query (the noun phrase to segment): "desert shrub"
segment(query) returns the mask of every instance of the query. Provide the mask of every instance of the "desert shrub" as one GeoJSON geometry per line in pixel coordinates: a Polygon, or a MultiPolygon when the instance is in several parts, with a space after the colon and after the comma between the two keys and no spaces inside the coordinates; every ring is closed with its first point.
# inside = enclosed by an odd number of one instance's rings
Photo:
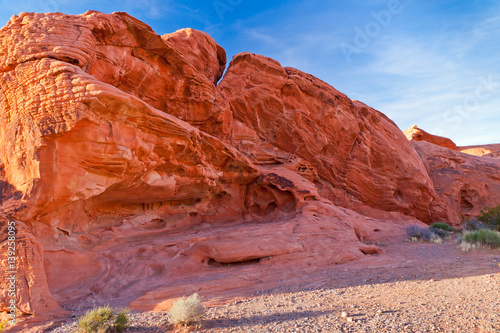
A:
{"type": "Polygon", "coordinates": [[[128,309],[120,309],[118,312],[108,306],[96,308],[89,311],[82,317],[78,321],[78,328],[85,333],[103,333],[120,332],[129,327],[130,322],[128,309]]]}
{"type": "Polygon", "coordinates": [[[468,231],[470,231],[484,229],[486,228],[486,225],[482,222],[473,217],[474,218],[465,218],[463,221],[464,229],[468,231]]]}
{"type": "Polygon", "coordinates": [[[500,231],[500,206],[495,206],[497,207],[485,207],[476,218],[479,221],[483,223],[486,228],[500,231]]]}
{"type": "Polygon", "coordinates": [[[488,229],[482,229],[474,231],[464,234],[464,241],[470,243],[492,247],[496,248],[500,248],[500,233],[496,231],[488,229]]]}
{"type": "Polygon", "coordinates": [[[120,332],[127,329],[130,325],[130,311],[128,308],[124,308],[119,310],[114,321],[114,327],[117,332],[120,332]]]}
{"type": "Polygon", "coordinates": [[[477,247],[477,244],[473,243],[465,242],[467,241],[462,240],[460,244],[460,247],[463,252],[469,252],[477,247]]]}
{"type": "Polygon", "coordinates": [[[450,233],[444,230],[437,228],[430,227],[429,230],[440,238],[442,239],[445,238],[450,238],[450,233]]]}
{"type": "Polygon", "coordinates": [[[201,303],[201,298],[196,293],[188,297],[184,297],[174,302],[171,308],[168,312],[169,322],[175,325],[181,325],[185,326],[198,324],[204,315],[206,310],[204,306],[201,303]]]}
{"type": "MultiPolygon", "coordinates": [[[[408,240],[440,243],[442,240],[439,234],[444,231],[437,229],[434,230],[430,228],[423,228],[417,225],[411,225],[406,228],[407,238],[408,240]]],[[[447,237],[448,234],[445,232],[447,237]]]]}
{"type": "Polygon", "coordinates": [[[411,239],[411,238],[422,239],[422,240],[426,239],[430,240],[430,234],[431,234],[430,230],[422,228],[416,225],[411,225],[407,227],[406,226],[406,231],[407,237],[411,239]]]}
{"type": "Polygon", "coordinates": [[[436,222],[438,223],[434,223],[429,227],[436,229],[440,229],[449,232],[455,232],[456,230],[455,228],[444,222],[436,222]]]}

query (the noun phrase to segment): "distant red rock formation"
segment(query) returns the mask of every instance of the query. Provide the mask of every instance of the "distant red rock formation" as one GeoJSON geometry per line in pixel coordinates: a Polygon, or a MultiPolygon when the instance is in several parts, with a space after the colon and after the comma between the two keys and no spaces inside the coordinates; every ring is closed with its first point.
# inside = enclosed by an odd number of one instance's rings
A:
{"type": "MultiPolygon", "coordinates": [[[[404,234],[405,225],[442,221],[458,222],[458,214],[473,214],[500,198],[499,164],[493,158],[471,156],[423,142],[409,142],[395,124],[383,114],[358,101],[354,101],[317,78],[263,56],[246,53],[235,55],[224,76],[226,53],[208,34],[187,28],[160,37],[150,27],[125,13],[106,14],[90,11],[81,15],[23,13],[12,18],[0,32],[0,215],[3,225],[13,221],[18,227],[20,250],[18,307],[23,314],[39,316],[63,312],[60,307],[71,304],[84,307],[96,304],[126,305],[145,310],[166,309],[173,298],[197,291],[204,296],[229,297],[279,285],[287,278],[313,269],[384,253],[374,242],[404,234]]],[[[417,129],[424,140],[457,149],[453,144],[417,129]]],[[[9,296],[0,292],[0,312],[7,310],[9,296]]],[[[0,257],[7,258],[7,237],[2,237],[0,257]]],[[[5,290],[5,276],[1,276],[0,285],[5,290]]]]}
{"type": "Polygon", "coordinates": [[[422,158],[432,180],[437,194],[446,204],[442,206],[446,211],[446,216],[443,220],[458,224],[461,216],[473,216],[479,214],[484,207],[494,207],[500,205],[500,159],[486,156],[476,156],[466,153],[452,150],[422,141],[413,143],[416,150],[422,158]]]}
{"type": "Polygon", "coordinates": [[[500,204],[500,159],[494,158],[500,156],[500,144],[495,144],[476,146],[457,147],[450,139],[430,134],[415,126],[403,131],[421,157],[434,184],[434,188],[438,196],[445,203],[434,213],[434,219],[441,215],[442,220],[458,224],[462,216],[473,216],[479,214],[484,207],[493,207],[500,204]]]}
{"type": "Polygon", "coordinates": [[[488,145],[483,145],[465,146],[457,147],[457,150],[472,155],[490,157],[500,157],[500,144],[490,144],[488,145]]]}
{"type": "Polygon", "coordinates": [[[450,149],[455,150],[457,147],[455,143],[451,139],[431,134],[417,127],[417,125],[414,125],[403,132],[406,136],[408,140],[413,141],[425,141],[450,149]]]}

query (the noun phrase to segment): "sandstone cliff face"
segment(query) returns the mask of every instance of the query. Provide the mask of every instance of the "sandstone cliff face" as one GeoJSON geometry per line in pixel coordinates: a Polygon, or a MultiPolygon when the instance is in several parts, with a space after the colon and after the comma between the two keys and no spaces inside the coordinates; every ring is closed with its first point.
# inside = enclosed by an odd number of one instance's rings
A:
{"type": "Polygon", "coordinates": [[[494,207],[498,205],[500,201],[500,159],[485,156],[481,157],[455,151],[422,141],[420,142],[413,142],[414,147],[422,158],[433,181],[438,196],[444,200],[446,204],[444,206],[447,212],[447,216],[445,220],[454,223],[459,223],[460,215],[465,216],[473,216],[479,214],[481,209],[485,207],[494,207]]]}
{"type": "Polygon", "coordinates": [[[10,294],[13,290],[9,281],[13,276],[17,279],[14,285],[17,287],[17,308],[21,314],[42,315],[57,308],[57,304],[48,288],[44,265],[44,260],[43,249],[40,243],[24,223],[7,218],[3,215],[0,227],[0,259],[2,287],[0,291],[0,312],[10,312],[8,307],[12,298],[10,294]],[[8,226],[16,226],[16,240],[14,243],[8,239],[8,226]],[[9,254],[13,247],[17,247],[17,256],[14,263],[14,267],[11,266],[12,258],[9,254]]]}
{"type": "MultiPolygon", "coordinates": [[[[466,165],[450,164],[459,157],[417,142],[410,143],[394,123],[378,111],[349,98],[317,78],[264,57],[246,53],[236,56],[221,81],[226,61],[225,51],[207,34],[187,28],[161,37],[144,24],[125,13],[104,14],[92,11],[79,15],[21,13],[0,30],[0,205],[2,226],[15,220],[21,246],[19,272],[26,282],[20,286],[18,306],[25,315],[58,310],[58,306],[73,304],[82,307],[98,304],[129,305],[136,309],[153,310],[165,309],[172,298],[196,291],[207,297],[227,297],[254,291],[261,285],[279,286],[283,280],[322,267],[383,253],[374,242],[403,234],[405,225],[450,218],[464,209],[457,194],[472,205],[471,214],[488,202],[486,195],[498,190],[485,182],[495,176],[496,163],[479,157],[466,165]],[[473,168],[490,170],[477,188],[463,187],[473,168]],[[465,174],[442,181],[443,165],[465,174]]],[[[5,310],[8,299],[0,293],[0,311],[5,310]]],[[[5,257],[6,237],[0,237],[1,255],[5,257]]]]}
{"type": "MultiPolygon", "coordinates": [[[[205,222],[222,222],[243,217],[246,198],[252,193],[245,187],[256,180],[260,173],[243,155],[214,137],[165,112],[186,115],[189,110],[182,106],[192,100],[192,109],[203,105],[202,97],[160,90],[153,98],[165,106],[163,111],[154,108],[137,97],[141,91],[155,91],[152,83],[158,84],[164,78],[169,89],[185,91],[181,85],[198,86],[197,93],[206,87],[214,100],[215,86],[203,73],[199,73],[176,51],[143,24],[124,14],[106,15],[98,13],[89,13],[81,16],[25,14],[13,19],[1,32],[2,52],[0,82],[1,131],[2,197],[3,224],[13,217],[19,229],[25,222],[39,240],[19,241],[23,250],[17,254],[25,264],[19,266],[20,277],[26,276],[27,285],[19,285],[18,308],[24,313],[39,313],[56,307],[52,292],[59,305],[87,296],[97,289],[84,287],[108,274],[104,253],[111,248],[93,249],[108,242],[99,235],[106,228],[113,228],[125,224],[128,230],[139,229],[137,235],[163,229],[205,222]],[[146,57],[140,61],[160,73],[143,82],[148,89],[127,80],[112,81],[117,87],[104,82],[116,73],[110,69],[97,70],[102,62],[119,57],[133,61],[132,50],[145,51],[146,57]],[[101,58],[103,44],[115,45],[117,50],[107,50],[108,59],[101,58]],[[168,51],[182,64],[166,66],[168,51]],[[168,96],[173,102],[161,100],[159,96],[168,96]],[[124,47],[112,39],[118,37],[124,47]]],[[[140,67],[136,73],[120,73],[126,78],[136,80],[148,71],[140,67]]],[[[1,300],[3,310],[8,301],[4,294],[1,300]]],[[[136,280],[139,276],[132,273],[129,278],[136,280]]]]}
{"type": "Polygon", "coordinates": [[[212,37],[203,32],[188,28],[179,30],[173,33],[163,35],[162,39],[180,53],[198,72],[202,74],[215,84],[221,79],[226,67],[226,54],[224,49],[214,41],[212,37]]]}
{"type": "Polygon", "coordinates": [[[346,96],[320,80],[312,76],[292,68],[284,68],[274,60],[261,56],[245,53],[237,56],[232,61],[224,78],[218,87],[224,97],[229,101],[234,118],[255,132],[260,139],[286,152],[297,156],[309,162],[319,176],[335,188],[344,190],[367,205],[390,211],[398,211],[415,216],[425,221],[429,221],[429,208],[434,196],[432,184],[420,159],[404,136],[394,123],[379,112],[359,102],[353,102],[346,96]]]}
{"type": "Polygon", "coordinates": [[[422,159],[433,182],[437,196],[431,209],[432,220],[442,220],[450,223],[459,224],[461,218],[475,216],[486,207],[496,207],[500,202],[500,173],[498,159],[495,158],[500,156],[500,145],[495,144],[476,146],[457,147],[450,139],[430,134],[414,125],[404,132],[422,159]]]}
{"type": "MultiPolygon", "coordinates": [[[[259,172],[239,152],[182,121],[156,109],[132,95],[122,79],[116,84],[117,88],[96,79],[100,75],[95,69],[100,60],[95,49],[102,43],[116,45],[116,36],[131,49],[150,48],[158,53],[169,49],[160,37],[147,30],[147,26],[124,14],[108,15],[96,13],[80,16],[55,15],[56,22],[65,22],[66,30],[76,29],[79,35],[94,41],[84,43],[81,50],[63,53],[37,54],[10,70],[1,73],[3,118],[2,142],[12,143],[3,146],[2,162],[5,166],[5,177],[14,188],[26,194],[24,200],[30,202],[22,214],[24,219],[50,220],[47,214],[62,214],[57,209],[68,204],[99,196],[95,202],[110,208],[108,202],[121,206],[123,200],[140,206],[168,201],[180,202],[201,201],[203,197],[232,192],[238,184],[246,184],[257,178],[259,172]],[[186,187],[184,183],[190,178],[195,182],[186,187]],[[104,41],[97,39],[100,35],[109,37],[104,41]],[[135,31],[137,35],[130,36],[129,31],[135,31]],[[114,195],[107,191],[112,186],[114,195]],[[83,22],[93,22],[84,27],[83,22]],[[84,69],[95,74],[90,76],[84,69]]],[[[39,29],[40,40],[46,39],[47,29],[40,14],[22,15],[15,23],[32,30],[39,29]]],[[[134,93],[141,91],[154,91],[157,86],[142,80],[147,89],[134,83],[134,73],[122,73],[134,87],[134,93]]],[[[168,75],[182,65],[166,66],[168,70],[150,79],[158,85],[157,78],[167,77],[171,87],[175,78],[168,75]]],[[[182,66],[191,71],[184,75],[186,81],[200,74],[184,61],[182,66]]],[[[174,102],[165,109],[177,115],[186,110],[174,102]]],[[[89,220],[88,213],[81,213],[73,228],[82,229],[82,220],[89,220]]],[[[157,93],[180,101],[179,94],[162,91],[157,93]]],[[[55,38],[45,48],[58,50],[59,39],[55,38]]],[[[68,43],[78,44],[74,38],[68,38],[68,43]]],[[[4,31],[11,32],[16,28],[7,26],[4,31]]],[[[170,48],[180,61],[184,58],[170,48]]],[[[213,83],[207,82],[207,86],[214,92],[213,83]]],[[[108,57],[114,56],[116,52],[110,51],[108,57]]],[[[195,106],[203,103],[196,99],[195,106]]],[[[128,48],[117,46],[122,51],[128,48]]],[[[137,73],[148,72],[137,69],[137,73]]]]}
{"type": "Polygon", "coordinates": [[[95,39],[95,54],[95,58],[88,72],[100,81],[110,84],[125,92],[137,97],[151,106],[174,116],[211,134],[222,136],[228,132],[228,128],[222,127],[223,123],[230,123],[230,115],[216,98],[215,83],[220,79],[225,68],[226,60],[225,51],[206,33],[189,29],[184,29],[174,33],[160,37],[150,27],[125,13],[117,13],[110,15],[94,12],[88,12],[86,17],[94,23],[91,31],[95,39]]]}

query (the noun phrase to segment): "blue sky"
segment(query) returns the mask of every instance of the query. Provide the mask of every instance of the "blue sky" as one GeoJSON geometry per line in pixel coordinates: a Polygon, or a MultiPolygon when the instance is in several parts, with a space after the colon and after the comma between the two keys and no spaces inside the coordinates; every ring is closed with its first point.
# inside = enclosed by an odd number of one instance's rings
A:
{"type": "Polygon", "coordinates": [[[327,82],[353,99],[357,99],[387,114],[403,130],[415,124],[429,132],[449,137],[460,145],[500,143],[500,2],[491,0],[448,1],[444,0],[408,0],[298,1],[220,0],[190,1],[164,0],[80,0],[76,2],[69,0],[0,0],[0,25],[4,25],[12,15],[25,11],[58,11],[70,14],[79,14],[91,9],[104,12],[125,11],[150,25],[159,34],[168,33],[184,27],[190,27],[208,32],[227,51],[229,59],[238,52],[249,51],[277,59],[284,66],[291,66],[312,74],[327,82]]]}

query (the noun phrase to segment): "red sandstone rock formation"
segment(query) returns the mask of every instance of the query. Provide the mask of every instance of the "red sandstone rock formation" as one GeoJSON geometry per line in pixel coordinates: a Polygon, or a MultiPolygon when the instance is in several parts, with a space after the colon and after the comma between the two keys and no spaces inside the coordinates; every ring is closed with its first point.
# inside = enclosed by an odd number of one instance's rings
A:
{"type": "Polygon", "coordinates": [[[500,201],[500,159],[483,156],[481,157],[455,151],[422,141],[423,142],[413,142],[414,147],[422,158],[433,181],[436,192],[439,197],[444,200],[447,218],[444,220],[454,223],[458,223],[461,216],[473,216],[479,214],[481,209],[486,206],[493,207],[499,205],[500,201]]]}
{"type": "Polygon", "coordinates": [[[183,56],[197,71],[205,76],[215,84],[222,78],[222,75],[226,67],[226,54],[224,49],[214,41],[212,37],[203,32],[187,28],[189,29],[182,29],[170,34],[166,34],[162,36],[163,40],[168,44],[169,44],[183,56]]]}
{"type": "Polygon", "coordinates": [[[433,135],[417,127],[417,125],[414,125],[403,132],[406,136],[408,140],[413,141],[426,141],[434,144],[440,146],[454,150],[458,148],[456,145],[451,139],[439,136],[433,135]]]}
{"type": "MultiPolygon", "coordinates": [[[[418,142],[409,142],[395,124],[382,114],[358,101],[353,101],[321,80],[292,68],[284,68],[272,59],[245,53],[236,56],[219,84],[226,63],[225,51],[207,34],[187,28],[161,37],[144,24],[124,13],[105,14],[91,11],[81,15],[21,13],[0,30],[0,202],[2,224],[1,257],[6,257],[6,222],[13,221],[18,225],[19,273],[25,282],[20,286],[18,306],[23,313],[37,315],[70,304],[81,306],[110,303],[148,310],[163,309],[176,297],[193,292],[212,297],[227,297],[280,285],[282,280],[319,268],[384,252],[372,243],[404,232],[404,225],[452,218],[464,209],[461,197],[472,205],[471,214],[497,196],[498,187],[487,187],[486,178],[495,180],[496,163],[485,158],[466,159],[461,154],[418,142]],[[470,174],[474,168],[489,170],[478,183],[471,183],[466,176],[444,177],[453,170],[470,174]],[[464,158],[469,164],[457,163],[464,158]]],[[[0,293],[0,311],[5,311],[8,298],[0,293]]]]}
{"type": "Polygon", "coordinates": [[[457,150],[467,154],[479,156],[496,157],[500,157],[500,144],[488,144],[490,145],[485,145],[465,146],[457,147],[457,150]]]}
{"type": "Polygon", "coordinates": [[[460,218],[475,216],[484,208],[497,206],[500,202],[500,164],[497,159],[489,159],[500,156],[500,145],[496,144],[477,146],[458,147],[448,138],[432,135],[414,126],[404,131],[404,132],[422,159],[433,182],[440,206],[436,205],[431,209],[433,220],[441,220],[456,224],[460,222],[460,218]]]}
{"type": "Polygon", "coordinates": [[[309,162],[319,176],[317,183],[326,182],[328,187],[344,190],[367,205],[389,211],[399,211],[429,221],[429,211],[434,195],[431,183],[419,157],[394,123],[382,114],[360,102],[354,102],[321,80],[293,68],[284,68],[272,59],[243,52],[234,58],[218,88],[223,96],[229,101],[234,118],[256,133],[256,137],[264,142],[309,162]]]}
{"type": "Polygon", "coordinates": [[[42,315],[56,308],[57,304],[48,288],[44,265],[44,260],[43,249],[39,242],[28,228],[22,222],[13,220],[3,217],[0,227],[0,263],[1,269],[0,278],[2,282],[2,287],[0,290],[0,299],[2,302],[0,306],[0,311],[10,312],[6,300],[13,298],[9,295],[11,291],[10,282],[6,283],[13,275],[17,280],[14,285],[17,287],[17,307],[21,314],[29,314],[42,315]],[[9,226],[16,228],[16,241],[9,241],[8,236],[8,230],[9,226]],[[8,253],[17,247],[17,256],[12,266],[9,257],[12,258],[8,253]]]}

